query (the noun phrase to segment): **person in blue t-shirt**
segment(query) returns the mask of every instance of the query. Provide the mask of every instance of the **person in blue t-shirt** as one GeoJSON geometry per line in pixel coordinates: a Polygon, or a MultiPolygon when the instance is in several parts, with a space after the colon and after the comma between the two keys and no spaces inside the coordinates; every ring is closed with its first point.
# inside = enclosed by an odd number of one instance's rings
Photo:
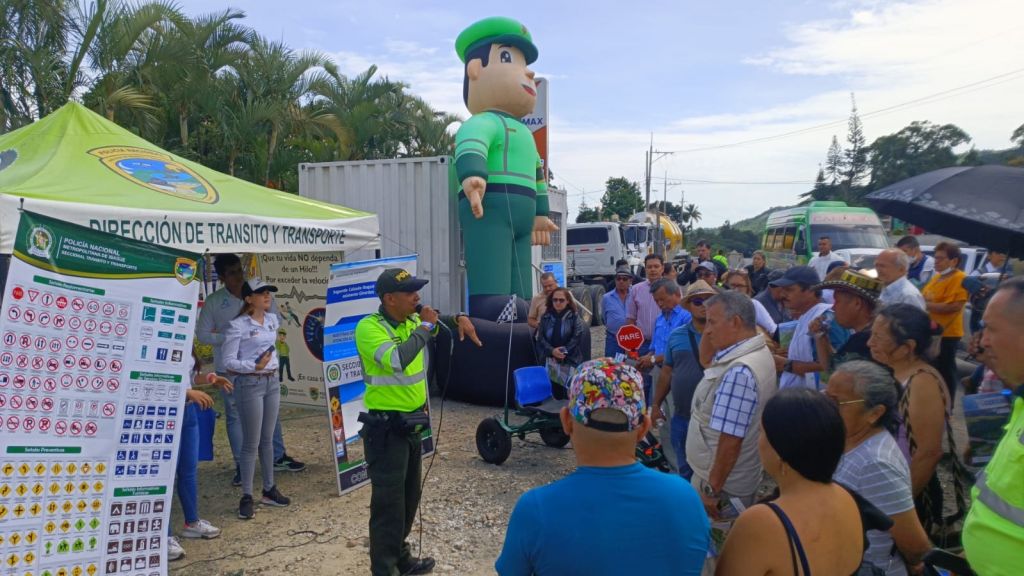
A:
{"type": "Polygon", "coordinates": [[[582,363],[571,381],[568,406],[561,409],[561,425],[571,438],[579,468],[564,479],[526,492],[517,503],[510,518],[504,545],[495,567],[500,576],[541,576],[650,574],[699,575],[709,546],[709,523],[700,499],[693,487],[677,475],[653,471],[636,462],[635,446],[650,428],[650,418],[644,414],[643,378],[635,368],[607,357],[582,363]]]}

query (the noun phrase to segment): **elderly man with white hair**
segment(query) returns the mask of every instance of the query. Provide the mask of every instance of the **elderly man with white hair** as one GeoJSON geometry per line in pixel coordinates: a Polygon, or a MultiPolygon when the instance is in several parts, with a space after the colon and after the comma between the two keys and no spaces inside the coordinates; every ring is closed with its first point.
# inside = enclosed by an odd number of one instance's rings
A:
{"type": "Polygon", "coordinates": [[[881,252],[876,259],[875,266],[877,277],[885,286],[878,299],[882,305],[889,305],[899,303],[911,304],[926,312],[926,303],[919,289],[913,285],[907,277],[910,261],[906,253],[899,249],[891,248],[881,252]]]}

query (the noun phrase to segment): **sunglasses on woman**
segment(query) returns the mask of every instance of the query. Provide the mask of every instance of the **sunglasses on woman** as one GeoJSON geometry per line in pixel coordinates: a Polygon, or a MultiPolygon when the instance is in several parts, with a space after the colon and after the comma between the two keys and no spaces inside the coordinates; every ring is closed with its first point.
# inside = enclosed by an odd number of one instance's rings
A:
{"type": "Polygon", "coordinates": [[[555,303],[566,303],[568,300],[564,298],[552,298],[552,302],[555,303]]]}

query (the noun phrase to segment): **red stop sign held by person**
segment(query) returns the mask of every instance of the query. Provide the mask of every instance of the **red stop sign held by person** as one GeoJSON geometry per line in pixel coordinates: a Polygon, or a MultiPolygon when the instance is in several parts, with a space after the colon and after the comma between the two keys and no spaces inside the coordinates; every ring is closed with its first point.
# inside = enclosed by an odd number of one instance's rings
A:
{"type": "Polygon", "coordinates": [[[641,330],[636,325],[624,325],[616,332],[616,341],[619,346],[627,351],[627,357],[635,360],[639,358],[638,351],[644,342],[644,338],[641,330]]]}

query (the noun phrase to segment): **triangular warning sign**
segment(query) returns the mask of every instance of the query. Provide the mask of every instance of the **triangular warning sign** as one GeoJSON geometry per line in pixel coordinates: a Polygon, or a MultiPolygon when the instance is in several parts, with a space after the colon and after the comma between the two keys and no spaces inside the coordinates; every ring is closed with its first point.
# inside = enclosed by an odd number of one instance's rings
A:
{"type": "Polygon", "coordinates": [[[31,302],[35,302],[40,293],[38,290],[34,289],[29,289],[28,292],[29,298],[31,302]]]}

